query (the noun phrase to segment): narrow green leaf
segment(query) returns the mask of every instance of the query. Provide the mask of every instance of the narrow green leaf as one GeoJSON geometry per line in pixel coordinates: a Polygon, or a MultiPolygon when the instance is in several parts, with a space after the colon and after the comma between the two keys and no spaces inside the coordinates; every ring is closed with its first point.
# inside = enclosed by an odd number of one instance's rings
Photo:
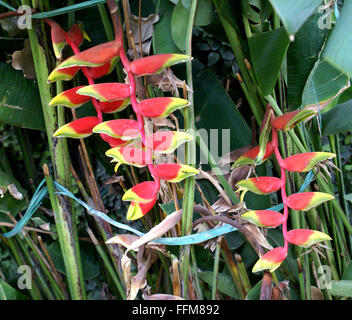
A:
{"type": "Polygon", "coordinates": [[[276,12],[280,17],[287,31],[290,35],[294,35],[304,23],[313,13],[317,8],[322,1],[323,0],[296,0],[292,1],[282,0],[269,0],[271,4],[276,12]]]}
{"type": "Polygon", "coordinates": [[[252,63],[258,83],[263,95],[267,95],[271,94],[275,85],[285,55],[289,45],[289,39],[283,27],[275,30],[261,33],[253,35],[253,37],[249,39],[249,45],[252,61],[252,63]]]}
{"type": "Polygon", "coordinates": [[[352,1],[346,1],[343,7],[338,21],[327,41],[323,56],[327,58],[333,65],[352,76],[352,57],[351,53],[352,49],[352,26],[351,22],[352,18],[352,1]]]}

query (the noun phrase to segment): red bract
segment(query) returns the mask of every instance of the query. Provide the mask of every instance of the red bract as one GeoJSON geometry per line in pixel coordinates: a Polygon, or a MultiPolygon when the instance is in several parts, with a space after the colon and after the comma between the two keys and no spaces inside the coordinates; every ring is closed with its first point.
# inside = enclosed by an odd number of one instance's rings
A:
{"type": "Polygon", "coordinates": [[[178,54],[158,54],[160,55],[155,55],[138,59],[131,63],[131,71],[134,75],[139,76],[159,73],[165,68],[178,63],[184,62],[191,59],[191,57],[186,55],[178,54]]]}
{"type": "Polygon", "coordinates": [[[329,236],[324,233],[318,231],[306,229],[295,229],[288,232],[286,237],[287,239],[290,243],[304,247],[310,247],[310,246],[319,242],[325,241],[332,240],[329,236]]]}
{"type": "Polygon", "coordinates": [[[69,67],[71,68],[59,69],[61,70],[55,69],[50,73],[50,74],[48,78],[48,82],[60,81],[67,81],[72,79],[76,74],[79,71],[80,67],[69,67]]]}
{"type": "Polygon", "coordinates": [[[258,226],[263,227],[267,227],[274,228],[280,225],[284,222],[284,216],[281,214],[277,212],[269,210],[256,210],[252,211],[249,211],[241,215],[241,219],[243,219],[249,221],[258,226]]]}
{"type": "Polygon", "coordinates": [[[118,58],[116,57],[102,65],[103,66],[89,68],[89,70],[90,74],[93,79],[97,79],[101,78],[101,77],[111,73],[115,66],[118,60],[118,58]]]}
{"type": "Polygon", "coordinates": [[[145,203],[140,203],[132,201],[129,207],[127,214],[127,220],[134,220],[139,219],[141,218],[151,210],[154,206],[157,200],[157,196],[150,201],[151,202],[145,203]]]}
{"type": "Polygon", "coordinates": [[[105,134],[100,134],[100,137],[109,144],[111,148],[118,147],[123,147],[129,144],[130,142],[131,141],[127,141],[120,139],[111,137],[105,134]]]}
{"type": "Polygon", "coordinates": [[[80,95],[76,93],[76,91],[85,86],[79,86],[65,91],[61,93],[56,96],[49,102],[49,106],[64,106],[72,108],[76,108],[79,107],[87,102],[91,100],[91,98],[89,97],[80,95]]]}
{"type": "Polygon", "coordinates": [[[89,136],[93,133],[92,130],[99,122],[99,119],[96,117],[84,117],[69,123],[61,127],[57,130],[56,131],[53,136],[56,137],[61,137],[80,138],[84,138],[89,136]]]}
{"type": "Polygon", "coordinates": [[[121,83],[100,83],[102,84],[97,84],[85,86],[77,91],[78,94],[88,96],[99,100],[103,102],[121,100],[127,99],[130,95],[129,86],[125,84],[121,83]]]}
{"type": "Polygon", "coordinates": [[[74,24],[74,26],[73,24],[68,32],[68,37],[72,40],[76,47],[79,47],[82,43],[85,37],[88,40],[90,40],[87,34],[84,32],[83,27],[78,24],[74,24]]]}
{"type": "Polygon", "coordinates": [[[160,98],[156,98],[146,99],[142,101],[138,104],[138,113],[143,116],[147,117],[156,118],[164,118],[174,111],[181,108],[188,106],[189,102],[186,99],[167,97],[160,98]]]}
{"type": "MultiPolygon", "coordinates": [[[[232,168],[234,168],[245,165],[251,165],[255,164],[255,160],[259,152],[259,146],[256,146],[251,149],[238,158],[233,165],[232,168]]],[[[265,154],[262,160],[263,163],[266,160],[273,154],[274,150],[270,141],[269,141],[267,145],[265,154]]]]}
{"type": "Polygon", "coordinates": [[[296,172],[307,172],[309,171],[316,165],[320,162],[324,161],[328,159],[334,158],[336,155],[332,153],[322,152],[310,152],[308,153],[303,153],[294,155],[289,157],[285,159],[284,160],[285,169],[289,171],[296,172]]]}
{"type": "Polygon", "coordinates": [[[253,192],[257,194],[267,194],[278,191],[281,187],[282,183],[280,179],[275,177],[253,177],[255,178],[251,178],[244,180],[242,180],[235,184],[239,187],[239,190],[248,190],[253,192]]]}
{"type": "Polygon", "coordinates": [[[54,52],[56,59],[61,60],[62,56],[62,51],[64,47],[65,47],[67,43],[66,42],[65,32],[58,23],[50,19],[45,19],[45,22],[49,24],[51,31],[51,38],[54,52]]]}
{"type": "Polygon", "coordinates": [[[162,180],[166,180],[170,182],[175,182],[173,183],[179,182],[188,177],[200,173],[196,169],[190,166],[182,164],[172,163],[162,163],[154,167],[153,171],[153,175],[158,178],[162,180]]]}
{"type": "Polygon", "coordinates": [[[152,148],[154,153],[171,153],[183,143],[189,141],[193,139],[193,137],[187,133],[175,131],[158,131],[153,134],[146,139],[146,144],[152,148]]]}
{"type": "Polygon", "coordinates": [[[278,130],[286,131],[291,129],[295,127],[297,124],[314,115],[318,112],[308,109],[302,109],[304,110],[299,110],[287,113],[281,116],[272,119],[270,123],[272,127],[278,130]]]}
{"type": "Polygon", "coordinates": [[[126,119],[115,119],[117,120],[112,120],[101,123],[96,126],[93,130],[93,132],[98,133],[103,133],[112,137],[117,138],[124,140],[130,140],[139,137],[138,122],[134,120],[126,119]]]}
{"type": "Polygon", "coordinates": [[[114,40],[110,42],[104,43],[91,48],[81,52],[75,55],[70,57],[64,61],[58,66],[55,68],[59,70],[70,67],[76,66],[83,67],[83,66],[90,67],[97,67],[103,65],[115,57],[118,56],[118,52],[120,48],[120,44],[114,40]]]}
{"type": "Polygon", "coordinates": [[[130,99],[128,98],[123,100],[119,100],[108,102],[100,102],[101,111],[104,113],[112,113],[119,112],[125,109],[128,105],[130,103],[130,99]]]}
{"type": "Polygon", "coordinates": [[[271,272],[275,271],[281,264],[286,258],[287,254],[287,250],[283,247],[278,247],[273,249],[265,254],[259,259],[255,265],[252,270],[253,273],[258,272],[267,269],[271,272]]]}
{"type": "Polygon", "coordinates": [[[148,181],[137,184],[126,192],[122,198],[122,200],[127,201],[131,201],[141,203],[147,203],[153,200],[159,190],[159,188],[157,184],[153,181],[148,181]]]}
{"type": "Polygon", "coordinates": [[[294,210],[307,211],[317,206],[326,201],[328,201],[334,199],[334,196],[331,195],[326,193],[316,192],[305,192],[301,193],[298,193],[290,195],[287,199],[287,206],[294,210]]]}

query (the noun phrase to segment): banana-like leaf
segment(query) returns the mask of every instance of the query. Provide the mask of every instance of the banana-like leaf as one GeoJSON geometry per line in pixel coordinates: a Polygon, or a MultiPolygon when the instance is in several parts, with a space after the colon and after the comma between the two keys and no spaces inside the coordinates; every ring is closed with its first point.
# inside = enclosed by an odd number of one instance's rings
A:
{"type": "Polygon", "coordinates": [[[300,28],[304,23],[313,13],[317,8],[322,1],[323,0],[296,0],[292,1],[280,0],[269,0],[274,9],[281,19],[287,31],[290,35],[294,35],[300,28]]]}
{"type": "Polygon", "coordinates": [[[352,26],[351,22],[352,16],[352,1],[345,1],[338,21],[327,41],[323,55],[331,63],[342,71],[347,73],[352,77],[352,54],[351,56],[352,46],[351,38],[352,32],[352,26]]]}

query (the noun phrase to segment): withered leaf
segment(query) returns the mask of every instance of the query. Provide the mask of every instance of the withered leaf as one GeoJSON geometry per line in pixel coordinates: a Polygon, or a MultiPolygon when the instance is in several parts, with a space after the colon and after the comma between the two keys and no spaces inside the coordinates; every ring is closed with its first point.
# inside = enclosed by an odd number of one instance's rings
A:
{"type": "Polygon", "coordinates": [[[32,53],[30,45],[29,39],[24,40],[24,49],[21,51],[15,51],[12,55],[12,67],[16,70],[22,70],[25,78],[34,79],[36,78],[35,68],[34,65],[32,53]]]}

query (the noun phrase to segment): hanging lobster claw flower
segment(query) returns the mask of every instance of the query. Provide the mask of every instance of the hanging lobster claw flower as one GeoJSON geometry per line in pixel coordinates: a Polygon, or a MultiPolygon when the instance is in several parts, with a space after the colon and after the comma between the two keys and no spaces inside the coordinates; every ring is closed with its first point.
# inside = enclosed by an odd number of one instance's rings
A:
{"type": "Polygon", "coordinates": [[[141,203],[147,203],[153,200],[156,196],[159,190],[158,185],[153,181],[145,181],[134,186],[128,190],[126,192],[122,198],[123,201],[131,201],[141,203]]]}
{"type": "Polygon", "coordinates": [[[79,47],[82,43],[84,39],[91,41],[90,37],[88,35],[84,30],[82,25],[80,24],[75,24],[73,25],[72,25],[68,32],[68,37],[72,40],[76,47],[79,47]]]}
{"type": "Polygon", "coordinates": [[[109,101],[124,100],[130,97],[130,93],[129,86],[125,84],[121,83],[101,83],[99,84],[89,85],[82,88],[77,91],[78,94],[88,96],[99,100],[105,102],[109,101]]]}
{"type": "Polygon", "coordinates": [[[83,138],[90,136],[93,133],[92,130],[100,121],[97,117],[85,117],[73,121],[61,127],[57,130],[55,132],[52,136],[56,137],[83,138]]]}
{"type": "Polygon", "coordinates": [[[275,228],[280,225],[285,221],[284,216],[280,213],[275,211],[267,210],[255,210],[251,211],[248,211],[241,215],[241,219],[247,220],[248,221],[260,227],[275,228]]]}
{"type": "Polygon", "coordinates": [[[183,108],[189,105],[189,101],[184,99],[171,97],[160,97],[158,98],[152,98],[143,100],[138,103],[138,113],[144,117],[157,118],[165,118],[171,113],[178,109],[183,108]]]}
{"type": "Polygon", "coordinates": [[[123,147],[129,144],[130,144],[131,141],[127,141],[116,138],[111,137],[105,134],[100,134],[100,137],[109,144],[111,148],[119,147],[123,147]]]}
{"type": "Polygon", "coordinates": [[[139,149],[127,146],[128,147],[118,147],[110,149],[105,153],[107,157],[108,156],[113,158],[112,162],[117,162],[117,165],[115,167],[115,173],[118,169],[118,168],[121,164],[125,164],[132,165],[136,167],[142,167],[147,166],[145,152],[141,149],[139,149]]]}
{"type": "Polygon", "coordinates": [[[187,61],[193,59],[190,56],[181,54],[157,54],[159,55],[154,55],[146,57],[141,58],[136,60],[131,63],[131,72],[137,76],[140,76],[160,73],[163,69],[171,66],[175,64],[187,61]]]}
{"type": "Polygon", "coordinates": [[[286,236],[287,241],[293,244],[306,248],[311,246],[319,242],[325,241],[332,240],[331,237],[326,234],[322,232],[313,230],[305,229],[295,229],[289,231],[286,236]]]}
{"type": "Polygon", "coordinates": [[[47,80],[48,82],[61,81],[68,81],[72,79],[77,73],[79,71],[80,67],[70,67],[72,68],[68,68],[57,70],[59,69],[54,69],[50,74],[47,80]]]}
{"type": "Polygon", "coordinates": [[[157,200],[157,196],[150,201],[151,202],[145,203],[140,203],[132,201],[129,207],[127,214],[127,220],[136,220],[141,218],[151,210],[154,206],[157,200]]]}
{"type": "Polygon", "coordinates": [[[259,163],[255,163],[255,159],[256,159],[259,152],[259,146],[256,146],[251,149],[238,158],[234,163],[231,168],[232,169],[233,169],[240,166],[249,165],[254,165],[254,164],[258,165],[262,163],[266,160],[273,154],[274,150],[270,141],[267,144],[265,153],[263,158],[261,162],[259,163]]]}
{"type": "Polygon", "coordinates": [[[76,67],[96,67],[101,66],[115,57],[118,56],[118,52],[120,48],[120,43],[115,41],[106,42],[83,51],[64,60],[60,65],[55,68],[59,70],[66,68],[75,66],[76,67]]]}
{"type": "Polygon", "coordinates": [[[54,52],[56,59],[61,60],[62,56],[62,51],[67,44],[66,41],[65,31],[63,30],[59,24],[54,21],[50,19],[44,19],[45,22],[49,24],[51,31],[51,38],[54,52]]]}
{"type": "Polygon", "coordinates": [[[270,272],[274,272],[281,264],[286,258],[287,254],[287,251],[282,247],[277,247],[268,252],[261,257],[254,266],[252,270],[253,273],[268,269],[270,272]]]}
{"type": "Polygon", "coordinates": [[[245,179],[240,181],[235,185],[239,188],[238,191],[250,191],[257,194],[269,194],[277,191],[281,188],[282,184],[281,180],[279,179],[280,178],[263,176],[264,177],[256,177],[245,179]]]}
{"type": "Polygon", "coordinates": [[[188,165],[173,163],[163,163],[156,165],[153,170],[153,175],[158,178],[169,182],[176,183],[181,181],[191,176],[195,175],[199,173],[197,169],[188,165]]]}
{"type": "Polygon", "coordinates": [[[115,119],[117,120],[112,120],[100,123],[93,130],[94,133],[102,133],[108,135],[112,137],[117,138],[124,140],[131,140],[139,137],[138,122],[134,120],[126,119],[115,119]]]}
{"type": "Polygon", "coordinates": [[[98,67],[94,67],[90,68],[89,69],[90,74],[93,79],[97,79],[101,78],[101,77],[111,73],[115,67],[119,59],[118,57],[114,57],[113,59],[98,67]]]}
{"type": "Polygon", "coordinates": [[[175,151],[182,143],[192,140],[193,136],[184,132],[174,131],[157,131],[146,139],[146,145],[152,147],[154,153],[171,153],[175,151]]]}
{"type": "Polygon", "coordinates": [[[319,205],[324,202],[334,199],[334,196],[331,195],[326,193],[318,192],[303,192],[301,193],[297,193],[290,195],[287,199],[287,206],[294,210],[303,211],[307,211],[319,205]]]}
{"type": "Polygon", "coordinates": [[[75,108],[79,107],[87,102],[91,100],[91,98],[86,96],[78,95],[76,91],[85,86],[79,86],[62,92],[56,96],[49,102],[49,106],[65,106],[71,108],[75,108]]]}
{"type": "Polygon", "coordinates": [[[336,157],[336,155],[332,153],[324,152],[310,152],[306,153],[296,154],[284,159],[285,167],[286,170],[294,172],[307,172],[311,170],[314,166],[323,161],[336,157]]]}
{"type": "Polygon", "coordinates": [[[283,114],[284,115],[271,119],[270,123],[272,127],[278,130],[285,131],[287,131],[293,128],[299,123],[310,117],[316,115],[317,111],[309,109],[302,109],[304,110],[299,110],[283,114]]]}
{"type": "Polygon", "coordinates": [[[108,114],[123,111],[130,103],[130,98],[128,98],[123,100],[119,100],[108,102],[100,102],[100,105],[99,103],[102,112],[108,114]]]}

